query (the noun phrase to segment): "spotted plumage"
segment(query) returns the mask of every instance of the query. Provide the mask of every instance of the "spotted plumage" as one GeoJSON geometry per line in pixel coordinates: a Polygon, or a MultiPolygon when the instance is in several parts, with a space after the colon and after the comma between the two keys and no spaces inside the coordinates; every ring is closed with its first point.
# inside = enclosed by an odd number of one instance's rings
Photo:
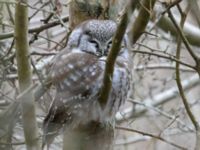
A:
{"type": "Polygon", "coordinates": [[[125,38],[124,39],[120,53],[116,61],[112,82],[112,86],[107,105],[103,111],[98,102],[98,97],[102,83],[105,67],[106,59],[112,42],[112,38],[116,30],[116,23],[110,20],[92,20],[81,23],[77,28],[75,28],[71,34],[66,48],[57,55],[55,57],[50,73],[52,81],[56,88],[56,96],[50,107],[49,111],[44,121],[44,138],[43,142],[51,143],[54,137],[55,136],[48,133],[57,133],[64,127],[68,130],[75,130],[80,127],[88,124],[93,121],[97,122],[104,123],[114,120],[114,117],[120,106],[123,104],[127,97],[130,81],[130,59],[127,47],[127,42],[125,38]]]}

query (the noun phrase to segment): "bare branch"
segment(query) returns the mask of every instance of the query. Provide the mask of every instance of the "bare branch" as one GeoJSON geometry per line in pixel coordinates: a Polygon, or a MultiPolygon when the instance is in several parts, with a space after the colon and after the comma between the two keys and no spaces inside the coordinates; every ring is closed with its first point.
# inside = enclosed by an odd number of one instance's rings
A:
{"type": "MultiPolygon", "coordinates": [[[[181,82],[180,71],[179,66],[180,68],[180,66],[179,62],[176,62],[176,80],[180,95],[182,99],[184,106],[189,117],[196,130],[196,135],[197,139],[196,141],[196,145],[195,149],[198,150],[200,145],[198,144],[200,139],[198,138],[200,138],[198,134],[200,131],[199,132],[200,127],[197,120],[194,115],[190,108],[187,98],[185,95],[181,82]]],[[[178,4],[179,11],[181,15],[181,20],[180,25],[181,29],[183,28],[185,20],[186,20],[186,17],[188,12],[184,13],[182,11],[179,5],[178,4]]],[[[177,50],[176,55],[177,59],[180,59],[181,49],[181,44],[182,42],[181,35],[179,35],[178,40],[177,46],[177,50]]],[[[194,55],[193,57],[195,60],[196,56],[192,53],[194,55]]],[[[188,51],[190,51],[189,48],[188,51]]],[[[174,16],[170,16],[172,17],[174,16]]],[[[174,18],[170,18],[172,19],[174,18]]]]}
{"type": "MultiPolygon", "coordinates": [[[[61,24],[59,20],[55,20],[57,21],[53,21],[47,24],[39,26],[40,27],[31,28],[33,29],[28,29],[28,33],[39,33],[45,30],[56,26],[61,24]]],[[[6,33],[0,34],[0,40],[1,40],[13,37],[14,36],[14,32],[8,32],[10,33],[6,33]]],[[[62,18],[63,23],[64,22],[67,22],[69,18],[67,17],[69,16],[66,16],[62,18]]]]}
{"type": "MultiPolygon", "coordinates": [[[[99,102],[103,109],[106,104],[107,104],[107,100],[109,95],[112,83],[113,74],[115,61],[121,48],[121,42],[122,40],[128,24],[128,10],[126,10],[123,15],[121,19],[120,24],[119,24],[115,35],[113,39],[113,43],[110,51],[109,52],[106,63],[104,75],[103,81],[103,85],[100,91],[99,102]]],[[[128,7],[125,8],[128,9],[128,7]]]]}
{"type": "MultiPolygon", "coordinates": [[[[161,93],[159,93],[151,98],[148,98],[143,101],[146,102],[151,103],[151,106],[157,106],[165,103],[171,100],[177,96],[178,96],[178,89],[177,87],[173,87],[169,89],[164,91],[161,93]]],[[[123,121],[131,118],[135,118],[140,116],[146,112],[147,112],[147,109],[145,108],[136,108],[136,110],[134,111],[132,106],[131,106],[127,108],[123,110],[123,111],[116,114],[116,119],[118,122],[122,122],[123,121]]],[[[189,78],[182,81],[182,83],[184,91],[192,88],[200,84],[199,78],[197,74],[195,74],[189,78]]]]}
{"type": "Polygon", "coordinates": [[[129,36],[131,40],[130,40],[133,45],[136,41],[137,41],[144,31],[151,16],[152,9],[154,8],[154,3],[155,5],[156,0],[150,0],[152,1],[147,0],[143,0],[141,5],[142,5],[139,11],[139,14],[134,23],[131,29],[128,34],[129,34],[129,36]]]}
{"type": "Polygon", "coordinates": [[[193,66],[184,62],[177,59],[175,57],[163,55],[159,54],[146,51],[136,50],[132,50],[132,52],[137,53],[151,55],[166,59],[171,60],[177,62],[178,62],[183,65],[190,68],[195,70],[196,69],[195,66],[193,66]]]}
{"type": "Polygon", "coordinates": [[[184,150],[188,150],[184,147],[176,144],[161,137],[156,135],[154,135],[150,133],[148,133],[141,131],[130,128],[123,127],[117,126],[116,125],[116,129],[127,131],[136,133],[141,134],[145,136],[153,137],[154,138],[169,144],[179,149],[184,150]]]}

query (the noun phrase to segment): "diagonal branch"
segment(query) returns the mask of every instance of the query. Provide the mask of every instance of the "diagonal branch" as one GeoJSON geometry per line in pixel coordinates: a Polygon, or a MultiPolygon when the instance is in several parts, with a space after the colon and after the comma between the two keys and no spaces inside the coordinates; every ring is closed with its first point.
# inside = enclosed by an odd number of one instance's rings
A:
{"type": "Polygon", "coordinates": [[[195,61],[197,64],[199,61],[199,57],[194,53],[189,44],[189,43],[182,30],[177,23],[172,13],[171,14],[171,10],[168,10],[168,13],[169,17],[176,28],[178,32],[178,33],[183,41],[184,44],[188,51],[195,61]]]}
{"type": "Polygon", "coordinates": [[[99,99],[98,99],[100,104],[103,109],[107,103],[107,101],[111,87],[112,83],[112,79],[113,75],[115,61],[121,48],[121,44],[123,37],[125,33],[128,22],[128,11],[126,10],[123,15],[121,19],[120,24],[119,24],[115,35],[113,39],[113,44],[107,58],[106,63],[104,75],[102,89],[101,87],[100,94],[99,99]]]}

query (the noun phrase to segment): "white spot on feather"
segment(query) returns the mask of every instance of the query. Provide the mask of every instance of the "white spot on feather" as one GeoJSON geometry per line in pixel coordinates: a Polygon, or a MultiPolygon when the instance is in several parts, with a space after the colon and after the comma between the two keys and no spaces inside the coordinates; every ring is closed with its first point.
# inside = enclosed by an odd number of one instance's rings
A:
{"type": "Polygon", "coordinates": [[[90,74],[93,76],[97,73],[94,71],[90,74]]]}
{"type": "Polygon", "coordinates": [[[74,65],[70,64],[66,65],[69,67],[67,68],[73,69],[74,67],[74,65]]]}

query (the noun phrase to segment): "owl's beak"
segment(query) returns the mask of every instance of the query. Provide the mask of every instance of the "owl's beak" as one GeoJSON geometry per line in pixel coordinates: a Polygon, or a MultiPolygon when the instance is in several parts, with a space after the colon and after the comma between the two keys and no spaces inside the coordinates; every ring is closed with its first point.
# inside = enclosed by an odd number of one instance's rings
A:
{"type": "Polygon", "coordinates": [[[100,51],[102,52],[102,56],[107,56],[108,54],[108,49],[106,48],[104,48],[100,51]]]}
{"type": "Polygon", "coordinates": [[[107,46],[105,47],[101,46],[103,47],[100,47],[98,52],[100,53],[100,56],[107,56],[108,54],[109,48],[108,50],[107,46]]]}
{"type": "Polygon", "coordinates": [[[105,49],[103,48],[101,52],[102,52],[102,56],[106,55],[105,54],[105,49]]]}

